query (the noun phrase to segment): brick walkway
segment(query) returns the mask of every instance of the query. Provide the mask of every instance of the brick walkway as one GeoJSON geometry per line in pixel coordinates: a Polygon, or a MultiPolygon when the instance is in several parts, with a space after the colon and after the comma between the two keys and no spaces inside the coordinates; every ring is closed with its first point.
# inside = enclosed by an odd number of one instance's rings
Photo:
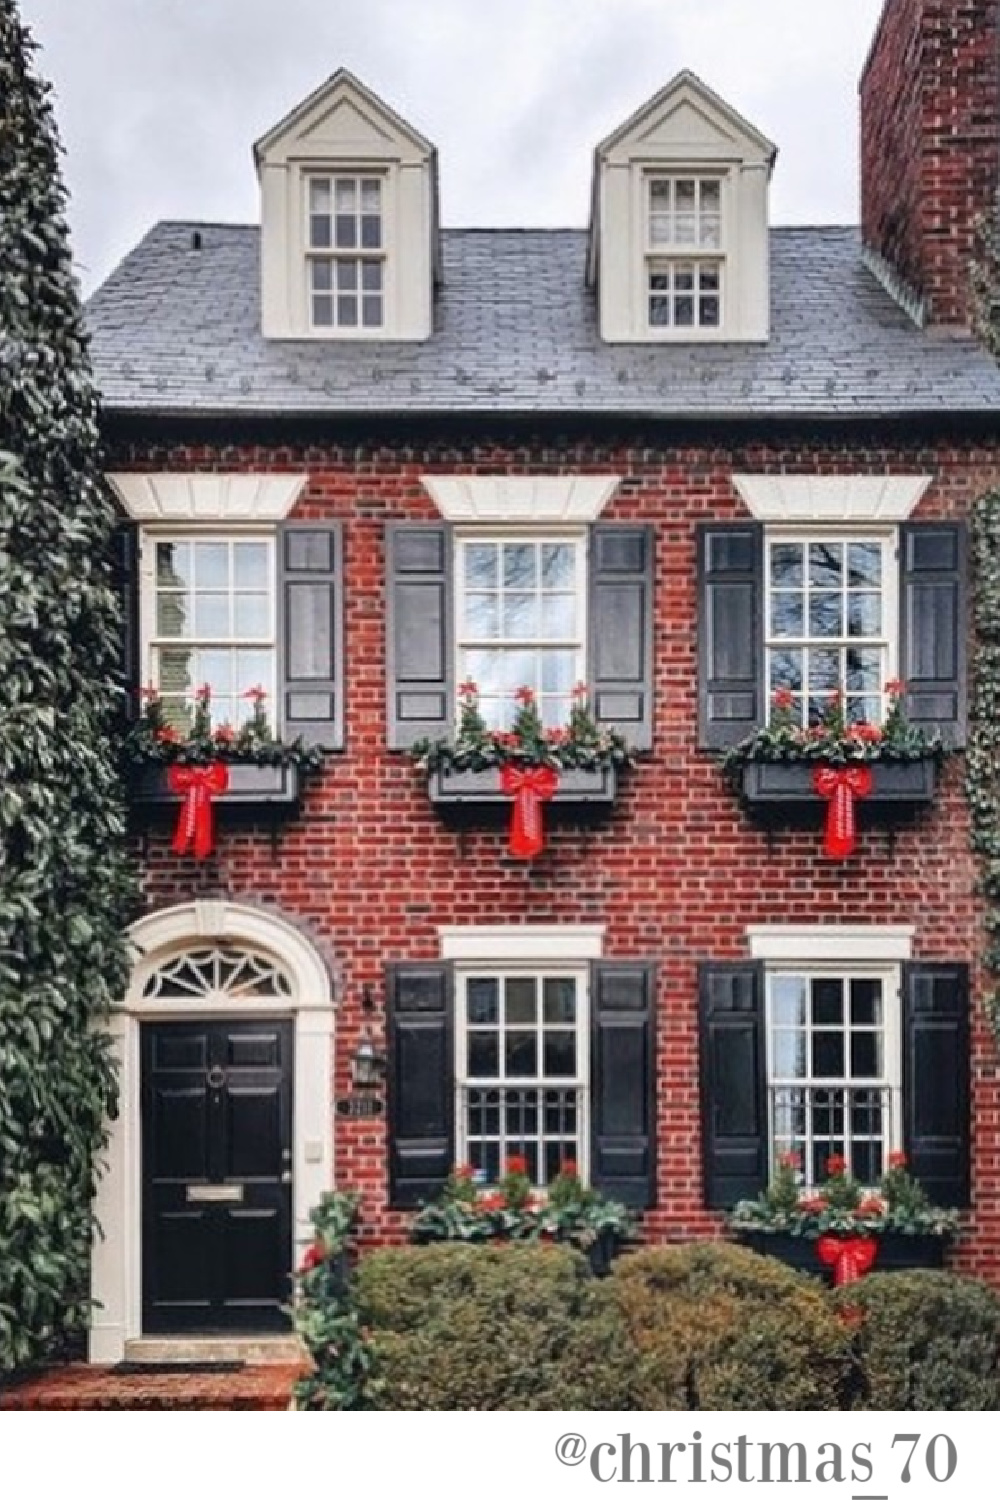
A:
{"type": "Polygon", "coordinates": [[[229,1373],[194,1373],[180,1369],[171,1373],[121,1374],[107,1368],[84,1365],[68,1365],[39,1373],[5,1389],[0,1386],[0,1410],[238,1410],[287,1411],[299,1367],[285,1365],[260,1365],[229,1373]]]}

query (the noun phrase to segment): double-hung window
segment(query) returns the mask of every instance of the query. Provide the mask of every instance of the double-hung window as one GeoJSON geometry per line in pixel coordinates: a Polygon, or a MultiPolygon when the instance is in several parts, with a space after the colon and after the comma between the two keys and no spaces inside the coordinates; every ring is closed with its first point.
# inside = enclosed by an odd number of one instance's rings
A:
{"type": "Polygon", "coordinates": [[[839,694],[847,722],[882,723],[887,706],[886,686],[896,675],[898,599],[896,586],[897,560],[894,534],[860,534],[798,535],[769,531],[766,543],[766,655],[769,690],[790,692],[796,719],[805,726],[820,721],[834,694],[839,694]]]}
{"type": "Polygon", "coordinates": [[[864,1183],[876,1185],[886,1166],[889,1153],[901,1147],[900,982],[897,967],[845,969],[803,966],[768,970],[766,977],[767,1046],[771,1170],[782,1153],[793,1152],[800,1158],[806,1185],[820,1184],[826,1176],[825,1163],[830,1156],[843,1157],[851,1174],[864,1183]]]}
{"type": "Polygon", "coordinates": [[[190,726],[196,695],[206,686],[210,691],[213,722],[237,727],[253,714],[253,700],[247,696],[253,689],[263,688],[269,705],[275,702],[277,649],[276,634],[275,541],[273,534],[148,534],[143,543],[152,553],[151,587],[143,591],[144,637],[148,651],[145,678],[160,692],[168,721],[182,730],[190,726]]]}
{"type": "Polygon", "coordinates": [[[646,178],[645,225],[645,294],[648,327],[654,330],[717,330],[723,325],[725,252],[722,178],[718,176],[652,175],[646,178]]]}
{"type": "Polygon", "coordinates": [[[482,1173],[486,1181],[498,1181],[510,1156],[523,1156],[530,1179],[541,1187],[555,1179],[565,1161],[572,1161],[586,1175],[588,1138],[587,971],[558,968],[533,971],[496,969],[460,971],[457,976],[458,1024],[456,1028],[456,1113],[458,1158],[482,1173]]]}
{"type": "Polygon", "coordinates": [[[481,713],[490,728],[509,729],[517,712],[517,689],[529,688],[534,694],[544,724],[553,729],[568,722],[574,685],[586,677],[586,556],[584,536],[494,536],[470,534],[458,538],[457,680],[473,680],[478,688],[481,713]]]}
{"type": "Polygon", "coordinates": [[[309,323],[316,330],[381,329],[385,323],[386,251],[384,183],[380,176],[360,173],[311,175],[306,178],[307,206],[306,256],[307,260],[309,323]]]}

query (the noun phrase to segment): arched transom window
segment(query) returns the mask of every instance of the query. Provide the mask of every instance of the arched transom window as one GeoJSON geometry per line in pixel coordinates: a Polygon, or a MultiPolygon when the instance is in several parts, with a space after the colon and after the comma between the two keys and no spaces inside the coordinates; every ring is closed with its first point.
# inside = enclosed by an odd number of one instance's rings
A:
{"type": "Polygon", "coordinates": [[[267,954],[233,946],[218,945],[189,949],[164,961],[150,973],[143,986],[143,997],[147,999],[170,1000],[222,999],[230,1001],[290,999],[293,993],[291,978],[286,970],[267,954]]]}

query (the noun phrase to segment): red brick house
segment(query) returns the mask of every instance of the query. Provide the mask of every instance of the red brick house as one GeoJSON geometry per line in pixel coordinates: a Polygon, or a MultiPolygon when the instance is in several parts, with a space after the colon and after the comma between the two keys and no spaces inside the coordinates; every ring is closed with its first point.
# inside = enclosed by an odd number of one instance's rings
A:
{"type": "Polygon", "coordinates": [[[355,79],[339,72],[257,144],[261,226],[164,223],[151,230],[88,307],[113,488],[120,502],[132,686],[153,682],[178,714],[206,681],[219,719],[238,719],[259,683],[279,732],[323,746],[324,768],[297,788],[232,777],[209,859],[170,852],[176,806],[135,808],[145,894],[133,984],[113,1022],[122,1057],[122,1104],[98,1201],[93,1359],[114,1360],[139,1334],[274,1329],[311,1204],[331,1185],[362,1190],[366,1242],[395,1241],[456,1160],[494,1173],[508,1151],[524,1152],[542,1186],[568,1155],[606,1192],[643,1208],[650,1239],[717,1235],[724,1206],[763,1187],[777,1151],[796,1145],[813,1172],[832,1149],[869,1177],[899,1148],[938,1201],[969,1209],[957,1264],[1000,1283],[1000,1135],[995,1050],[982,1011],[981,938],[960,753],[928,784],[875,788],[850,859],[823,857],[820,801],[759,785],[739,799],[720,775],[719,753],[763,723],[776,688],[801,712],[838,689],[852,717],[879,722],[899,676],[912,722],[964,743],[968,612],[965,522],[972,501],[1000,481],[1000,373],[968,333],[967,267],[974,217],[994,202],[1000,162],[997,5],[957,0],[888,0],[862,81],[863,228],[771,229],[767,204],[776,148],[697,78],[683,72],[596,148],[589,230],[445,231],[438,226],[435,148],[355,79]],[[470,675],[492,724],[509,725],[518,686],[532,687],[548,724],[564,722],[579,679],[601,724],[618,726],[638,752],[631,771],[559,787],[538,858],[513,859],[495,776],[430,789],[408,752],[419,737],[448,735],[470,675]]]}

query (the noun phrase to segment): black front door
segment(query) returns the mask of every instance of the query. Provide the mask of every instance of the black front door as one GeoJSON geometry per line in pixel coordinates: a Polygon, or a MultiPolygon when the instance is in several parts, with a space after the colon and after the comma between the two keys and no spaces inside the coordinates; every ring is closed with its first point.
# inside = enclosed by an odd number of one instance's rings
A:
{"type": "Polygon", "coordinates": [[[154,1023],[142,1027],[143,1289],[143,1332],[250,1332],[287,1329],[286,1307],[291,1295],[292,1219],[291,1207],[293,1025],[287,1021],[210,1021],[154,1023]]]}

